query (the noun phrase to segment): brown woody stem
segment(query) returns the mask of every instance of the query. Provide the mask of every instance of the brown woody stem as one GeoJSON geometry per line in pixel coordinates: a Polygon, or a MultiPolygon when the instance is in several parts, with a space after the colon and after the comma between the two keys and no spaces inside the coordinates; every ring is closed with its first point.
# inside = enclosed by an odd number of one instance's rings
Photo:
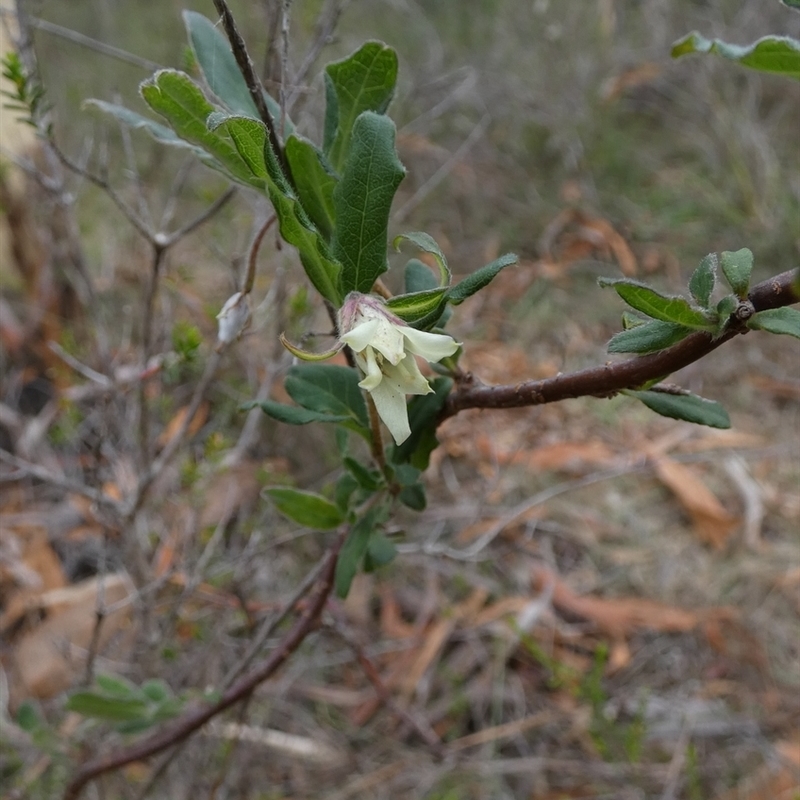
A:
{"type": "MultiPolygon", "coordinates": [[[[691,334],[675,345],[662,351],[540,380],[520,382],[516,384],[491,386],[485,385],[469,373],[465,374],[448,398],[441,415],[440,421],[469,408],[510,408],[544,404],[584,396],[607,397],[625,389],[637,388],[650,381],[662,378],[698,360],[738,334],[748,332],[747,328],[733,314],[731,318],[731,327],[721,336],[715,339],[709,333],[699,332],[691,334]]],[[[790,270],[760,283],[751,289],[748,299],[756,312],[800,302],[800,298],[793,287],[797,271],[790,270]]]]}
{"type": "Polygon", "coordinates": [[[216,703],[192,707],[172,722],[132,745],[93,759],[82,765],[68,785],[63,796],[63,800],[76,800],[87,783],[104,774],[120,768],[130,763],[148,758],[186,739],[211,719],[250,695],[258,685],[275,673],[317,625],[320,615],[333,586],[336,562],[347,531],[343,531],[324,556],[324,566],[304,611],[274,651],[262,662],[232,685],[216,703]]]}

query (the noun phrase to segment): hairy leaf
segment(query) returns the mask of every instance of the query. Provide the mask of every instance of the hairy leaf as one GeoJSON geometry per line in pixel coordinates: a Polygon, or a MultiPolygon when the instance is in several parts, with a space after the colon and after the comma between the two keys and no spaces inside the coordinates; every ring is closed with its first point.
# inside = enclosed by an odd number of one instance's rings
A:
{"type": "Polygon", "coordinates": [[[337,180],[322,152],[306,139],[293,135],[288,138],[285,148],[285,154],[301,204],[321,234],[329,241],[333,233],[335,221],[335,212],[333,196],[337,180]]]}
{"type": "Polygon", "coordinates": [[[457,284],[448,290],[448,301],[456,306],[486,286],[503,269],[517,263],[518,257],[514,254],[507,254],[477,270],[457,284]]]}
{"type": "Polygon", "coordinates": [[[336,305],[341,299],[338,287],[338,280],[341,267],[331,256],[326,241],[309,218],[286,179],[271,148],[265,126],[259,120],[238,116],[224,116],[212,120],[216,130],[224,130],[229,135],[241,158],[250,169],[253,181],[260,180],[270,199],[278,217],[281,236],[290,244],[298,249],[303,266],[310,280],[323,297],[336,305]]]}
{"type": "Polygon", "coordinates": [[[428,265],[416,258],[412,258],[406,264],[404,270],[404,282],[405,292],[408,294],[438,289],[438,283],[431,269],[428,265]]]}
{"type": "Polygon", "coordinates": [[[368,419],[366,407],[361,390],[358,385],[359,378],[356,370],[338,365],[302,364],[290,368],[285,381],[286,391],[298,404],[310,410],[333,415],[347,416],[363,428],[368,428],[368,419]]]}
{"type": "Polygon", "coordinates": [[[265,401],[256,401],[242,405],[244,410],[257,406],[269,416],[283,423],[295,425],[304,425],[313,422],[335,423],[351,420],[351,415],[335,415],[322,412],[313,411],[300,407],[291,406],[273,401],[267,400],[265,401]]]}
{"type": "Polygon", "coordinates": [[[451,273],[445,256],[434,239],[428,234],[424,232],[411,232],[398,235],[393,242],[393,246],[398,252],[402,241],[409,241],[416,245],[419,249],[432,255],[436,261],[440,274],[440,279],[439,286],[446,288],[449,287],[451,280],[451,273]]]}
{"type": "Polygon", "coordinates": [[[599,279],[600,286],[613,286],[622,299],[635,309],[655,319],[673,323],[694,329],[703,330],[713,330],[716,323],[698,309],[693,308],[687,300],[681,297],[667,297],[640,283],[626,279],[613,280],[609,279],[599,279]]]}
{"type": "Polygon", "coordinates": [[[718,261],[716,253],[711,253],[704,257],[693,273],[690,279],[689,286],[690,292],[697,303],[704,308],[708,308],[716,279],[716,268],[718,261]]]}
{"type": "Polygon", "coordinates": [[[342,265],[340,284],[342,296],[354,291],[369,293],[376,279],[387,269],[387,237],[389,213],[394,194],[405,173],[395,150],[395,125],[388,117],[368,111],[359,116],[353,128],[352,142],[342,177],[334,192],[334,201],[336,212],[336,227],[332,249],[334,255],[342,265]]]}
{"type": "Polygon", "coordinates": [[[326,94],[328,102],[325,125],[325,152],[337,173],[341,173],[348,158],[354,127],[357,119],[364,111],[372,111],[381,114],[385,113],[394,93],[397,76],[398,60],[394,50],[380,41],[368,42],[344,60],[329,64],[326,68],[326,94]],[[335,133],[331,133],[335,114],[335,133]],[[336,101],[330,100],[332,94],[336,101]]]}
{"type": "Polygon", "coordinates": [[[334,528],[341,524],[344,519],[342,512],[333,502],[318,494],[285,487],[271,487],[264,490],[282,514],[301,525],[314,529],[324,530],[334,528]]]}
{"type": "Polygon", "coordinates": [[[736,295],[742,300],[747,299],[753,264],[753,254],[747,247],[734,252],[726,251],[720,255],[720,264],[724,275],[736,295]]]}
{"type": "Polygon", "coordinates": [[[730,420],[727,412],[719,403],[702,398],[692,394],[676,394],[654,390],[641,391],[625,390],[624,394],[634,397],[642,402],[650,409],[663,416],[717,428],[730,429],[730,420]]]}
{"type": "MultiPolygon", "coordinates": [[[[227,39],[218,27],[208,18],[196,12],[185,10],[183,16],[191,48],[208,87],[221,104],[233,113],[259,119],[259,114],[231,50],[227,39]]],[[[278,124],[281,117],[280,105],[267,92],[262,92],[271,119],[278,124]]],[[[290,134],[294,127],[287,118],[284,123],[284,135],[290,134]]]]}
{"type": "Polygon", "coordinates": [[[135,112],[123,106],[95,99],[84,100],[83,106],[87,108],[95,108],[112,116],[120,122],[134,129],[143,129],[157,141],[164,144],[189,150],[208,165],[220,169],[221,165],[202,148],[180,137],[170,128],[135,112]]]}
{"type": "Polygon", "coordinates": [[[155,111],[165,117],[178,136],[202,148],[222,165],[232,178],[240,182],[263,189],[263,181],[254,178],[253,172],[243,160],[234,144],[224,131],[210,131],[205,122],[215,109],[207,100],[198,86],[185,73],[174,70],[161,70],[140,85],[140,93],[147,104],[155,111]]]}
{"type": "Polygon", "coordinates": [[[334,581],[336,594],[341,598],[346,597],[349,591],[353,579],[363,558],[367,551],[370,539],[375,529],[378,513],[379,512],[374,508],[369,510],[366,514],[354,523],[344,543],[337,562],[334,581]]]}
{"type": "Polygon", "coordinates": [[[659,320],[651,320],[614,334],[607,347],[609,353],[632,353],[643,354],[655,352],[665,349],[680,341],[693,332],[691,328],[659,320]]]}
{"type": "Polygon", "coordinates": [[[718,39],[708,40],[696,31],[689,34],[674,44],[671,53],[676,58],[689,53],[716,53],[750,68],[800,79],[800,42],[790,37],[776,36],[766,36],[749,45],[744,46],[727,43],[718,39]]]}
{"type": "Polygon", "coordinates": [[[789,335],[800,339],[800,310],[788,307],[783,307],[759,312],[748,320],[747,327],[763,330],[772,333],[789,335]]]}
{"type": "Polygon", "coordinates": [[[441,316],[446,307],[446,288],[439,288],[431,290],[422,291],[411,294],[397,295],[388,300],[386,304],[391,311],[406,322],[418,328],[424,328],[426,323],[435,324],[441,316]]]}

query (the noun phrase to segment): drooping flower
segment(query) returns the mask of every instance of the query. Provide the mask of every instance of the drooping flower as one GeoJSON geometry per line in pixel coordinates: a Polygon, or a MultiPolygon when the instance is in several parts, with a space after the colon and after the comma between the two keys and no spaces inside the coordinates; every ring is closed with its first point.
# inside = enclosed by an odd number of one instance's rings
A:
{"type": "Polygon", "coordinates": [[[451,336],[416,330],[392,313],[378,297],[354,292],[347,296],[339,314],[340,340],[354,351],[357,364],[365,377],[358,385],[370,393],[377,411],[397,444],[401,444],[411,434],[405,395],[424,395],[432,391],[427,379],[420,372],[415,356],[419,356],[430,362],[436,362],[455,353],[459,346],[451,336]]]}

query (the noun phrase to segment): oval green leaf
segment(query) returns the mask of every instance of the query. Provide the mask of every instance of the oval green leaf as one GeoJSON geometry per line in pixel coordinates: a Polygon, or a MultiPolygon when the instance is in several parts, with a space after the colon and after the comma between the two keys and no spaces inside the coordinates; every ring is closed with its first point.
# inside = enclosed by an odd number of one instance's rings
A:
{"type": "Polygon", "coordinates": [[[294,489],[286,487],[272,487],[265,490],[282,514],[301,525],[314,529],[320,529],[324,530],[334,528],[343,522],[344,516],[338,507],[333,503],[319,494],[294,489]]]}

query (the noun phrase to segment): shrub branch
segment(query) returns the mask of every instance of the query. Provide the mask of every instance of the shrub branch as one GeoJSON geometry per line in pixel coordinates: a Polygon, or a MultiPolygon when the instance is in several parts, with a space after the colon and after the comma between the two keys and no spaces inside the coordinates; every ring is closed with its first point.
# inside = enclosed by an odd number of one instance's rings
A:
{"type": "MultiPolygon", "coordinates": [[[[650,381],[660,379],[704,357],[728,340],[749,330],[739,321],[734,310],[729,329],[716,339],[706,332],[695,332],[670,348],[659,352],[590,368],[541,380],[528,381],[507,385],[487,386],[470,373],[465,373],[457,379],[457,387],[448,397],[440,418],[440,422],[468,408],[511,408],[545,404],[584,396],[609,397],[625,389],[635,389],[650,381]]],[[[790,270],[763,281],[752,288],[748,298],[756,312],[788,305],[799,302],[800,298],[792,287],[797,271],[790,270]]]]}
{"type": "Polygon", "coordinates": [[[133,762],[143,760],[182,742],[213,718],[237,703],[249,697],[259,684],[271,677],[316,627],[325,604],[333,586],[334,574],[339,552],[347,531],[342,531],[322,559],[323,568],[308,600],[304,611],[276,648],[267,658],[233,684],[216,703],[194,706],[170,723],[129,747],[124,747],[88,761],[81,766],[68,785],[63,796],[63,800],[76,800],[85,786],[91,781],[104,774],[118,769],[133,762]]]}

